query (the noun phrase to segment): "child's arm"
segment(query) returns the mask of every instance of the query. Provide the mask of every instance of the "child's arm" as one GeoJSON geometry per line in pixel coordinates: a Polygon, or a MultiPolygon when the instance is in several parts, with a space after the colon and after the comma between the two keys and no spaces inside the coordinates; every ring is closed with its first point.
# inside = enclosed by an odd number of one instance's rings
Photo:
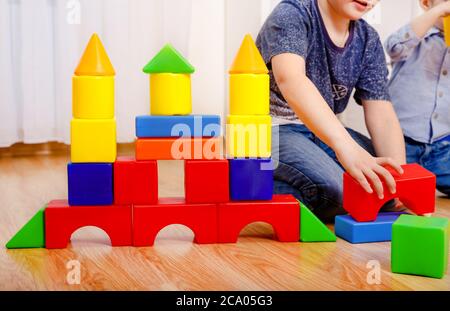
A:
{"type": "Polygon", "coordinates": [[[334,150],[338,159],[348,173],[354,177],[368,193],[373,193],[371,185],[373,185],[378,196],[383,198],[383,187],[379,175],[384,179],[391,193],[395,193],[395,181],[392,176],[382,165],[389,165],[396,169],[399,173],[402,173],[402,169],[397,161],[390,158],[374,158],[354,141],[323,98],[318,90],[310,79],[306,76],[304,59],[296,54],[285,53],[272,57],[272,68],[277,84],[288,103],[293,110],[306,126],[324,142],[334,150]]]}
{"type": "Polygon", "coordinates": [[[430,9],[423,14],[417,17],[411,21],[411,27],[414,32],[419,38],[423,38],[430,29],[435,25],[439,18],[444,17],[450,14],[450,2],[444,2],[430,9]]]}
{"type": "Polygon", "coordinates": [[[434,7],[412,20],[410,24],[388,37],[385,44],[387,52],[393,62],[403,61],[410,56],[415,47],[419,44],[421,40],[431,28],[435,25],[439,18],[446,16],[450,14],[450,2],[445,2],[434,7]]]}
{"type": "Polygon", "coordinates": [[[389,101],[374,101],[362,100],[363,105],[366,125],[372,139],[373,145],[378,156],[389,157],[401,164],[406,164],[405,146],[404,139],[401,127],[392,105],[389,101]]]}

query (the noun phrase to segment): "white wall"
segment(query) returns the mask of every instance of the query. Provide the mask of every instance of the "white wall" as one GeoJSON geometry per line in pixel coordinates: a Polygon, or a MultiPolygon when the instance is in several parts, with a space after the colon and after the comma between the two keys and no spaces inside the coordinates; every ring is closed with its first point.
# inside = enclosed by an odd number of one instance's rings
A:
{"type": "MultiPolygon", "coordinates": [[[[119,142],[129,142],[134,140],[134,116],[149,113],[149,93],[148,78],[140,70],[165,42],[170,42],[185,55],[197,69],[192,77],[193,113],[226,115],[228,107],[228,69],[245,34],[250,33],[255,38],[261,26],[279,0],[28,0],[0,0],[0,93],[0,146],[4,147],[16,142],[36,143],[54,140],[69,143],[71,110],[71,75],[92,32],[98,32],[108,52],[116,70],[116,112],[119,142]],[[75,9],[77,3],[80,15],[76,22],[69,22],[75,9]]],[[[382,0],[378,11],[371,17],[383,40],[418,12],[417,7],[418,0],[382,0]]],[[[364,130],[361,108],[352,103],[342,118],[344,122],[360,130],[364,130]]]]}

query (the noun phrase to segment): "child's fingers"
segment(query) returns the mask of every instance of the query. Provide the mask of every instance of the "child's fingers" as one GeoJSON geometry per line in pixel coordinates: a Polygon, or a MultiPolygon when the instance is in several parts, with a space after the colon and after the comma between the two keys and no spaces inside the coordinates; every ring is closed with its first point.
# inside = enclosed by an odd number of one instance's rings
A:
{"type": "Polygon", "coordinates": [[[396,183],[394,178],[390,172],[382,166],[379,165],[374,168],[374,171],[386,181],[387,186],[392,194],[394,194],[396,191],[396,183]]]}
{"type": "Polygon", "coordinates": [[[371,182],[374,187],[379,199],[383,199],[384,197],[384,190],[383,185],[380,178],[379,177],[371,168],[367,168],[367,169],[363,171],[364,175],[368,178],[369,178],[371,182]]]}
{"type": "Polygon", "coordinates": [[[350,173],[354,179],[355,178],[358,183],[362,186],[367,193],[373,193],[373,191],[370,185],[362,171],[354,171],[350,173]]]}
{"type": "Polygon", "coordinates": [[[377,163],[380,165],[387,165],[395,169],[399,174],[403,174],[404,172],[404,171],[400,164],[399,164],[391,158],[387,157],[380,157],[382,158],[377,158],[377,163]]]}

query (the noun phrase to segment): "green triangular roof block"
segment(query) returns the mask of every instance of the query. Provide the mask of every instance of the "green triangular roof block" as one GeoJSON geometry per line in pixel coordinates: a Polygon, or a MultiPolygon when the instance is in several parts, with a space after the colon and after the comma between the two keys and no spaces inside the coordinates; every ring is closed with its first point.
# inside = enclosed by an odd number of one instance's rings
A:
{"type": "Polygon", "coordinates": [[[300,240],[303,242],[335,242],[337,238],[334,233],[329,230],[327,226],[318,219],[304,204],[300,202],[301,213],[300,222],[301,222],[300,229],[300,240]]]}
{"type": "Polygon", "coordinates": [[[44,213],[45,207],[37,212],[13,237],[6,245],[7,249],[26,248],[45,248],[45,226],[44,213]]]}
{"type": "Polygon", "coordinates": [[[195,69],[172,45],[166,44],[157,54],[143,69],[144,72],[149,74],[156,73],[177,73],[190,74],[194,73],[195,69]]]}

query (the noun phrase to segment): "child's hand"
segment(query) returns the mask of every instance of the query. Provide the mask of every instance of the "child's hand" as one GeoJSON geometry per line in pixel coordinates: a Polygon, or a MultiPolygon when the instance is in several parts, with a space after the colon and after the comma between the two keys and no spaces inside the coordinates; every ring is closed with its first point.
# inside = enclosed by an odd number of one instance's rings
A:
{"type": "Polygon", "coordinates": [[[399,174],[403,174],[403,170],[397,162],[390,158],[382,157],[384,158],[376,158],[371,155],[356,143],[352,143],[350,146],[346,146],[340,150],[335,151],[338,159],[348,173],[359,182],[360,185],[369,193],[374,193],[371,184],[375,187],[375,191],[380,199],[384,199],[383,186],[380,176],[385,180],[387,186],[391,193],[396,193],[396,183],[391,173],[382,165],[388,165],[395,169],[399,174]]]}
{"type": "Polygon", "coordinates": [[[450,16],[450,2],[448,1],[446,1],[442,3],[437,5],[432,9],[435,10],[438,12],[439,18],[448,16],[449,14],[450,16]]]}

